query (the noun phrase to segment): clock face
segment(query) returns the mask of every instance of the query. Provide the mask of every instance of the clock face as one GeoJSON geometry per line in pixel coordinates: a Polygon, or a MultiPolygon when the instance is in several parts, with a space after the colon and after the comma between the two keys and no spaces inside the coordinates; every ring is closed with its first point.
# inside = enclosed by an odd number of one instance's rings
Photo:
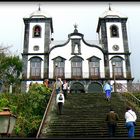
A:
{"type": "Polygon", "coordinates": [[[117,45],[113,45],[113,49],[114,51],[118,51],[119,50],[119,46],[117,45]]]}
{"type": "Polygon", "coordinates": [[[35,46],[33,47],[34,51],[38,51],[39,50],[39,46],[35,46]]]}

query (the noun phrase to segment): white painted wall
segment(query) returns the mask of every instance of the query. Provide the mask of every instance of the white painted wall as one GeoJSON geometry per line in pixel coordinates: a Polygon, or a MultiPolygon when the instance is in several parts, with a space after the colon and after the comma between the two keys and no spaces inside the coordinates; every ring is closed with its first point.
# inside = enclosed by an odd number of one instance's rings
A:
{"type": "Polygon", "coordinates": [[[45,30],[45,23],[30,23],[29,38],[29,51],[27,52],[32,53],[36,53],[36,51],[33,50],[33,47],[37,45],[38,47],[39,45],[39,51],[37,51],[37,53],[43,53],[44,51],[44,44],[45,30]],[[34,38],[32,37],[33,29],[33,28],[36,24],[37,25],[41,26],[42,29],[41,34],[41,38],[34,38]]]}
{"type": "Polygon", "coordinates": [[[120,49],[119,50],[118,52],[124,52],[124,48],[123,45],[124,47],[122,35],[122,30],[121,23],[118,23],[114,22],[116,23],[112,22],[107,23],[109,22],[106,23],[107,31],[107,35],[108,47],[108,51],[111,52],[117,52],[113,50],[112,47],[114,45],[118,45],[120,49]],[[111,38],[110,33],[110,28],[112,25],[116,25],[118,27],[119,31],[119,37],[111,38]]]}
{"type": "MultiPolygon", "coordinates": [[[[93,56],[95,56],[101,59],[100,62],[100,69],[101,77],[104,77],[104,60],[103,53],[97,48],[88,46],[83,43],[81,39],[81,55],[78,55],[84,59],[82,67],[83,74],[83,78],[88,78],[89,74],[89,70],[88,61],[87,59],[93,56]]],[[[70,73],[71,75],[71,63],[70,58],[74,56],[75,55],[71,55],[71,40],[68,44],[62,47],[56,48],[55,49],[51,51],[50,55],[49,66],[50,75],[49,75],[51,79],[53,76],[53,60],[51,60],[58,56],[60,56],[66,59],[65,64],[65,69],[66,75],[65,73],[66,78],[70,78],[71,77],[70,73]]]]}

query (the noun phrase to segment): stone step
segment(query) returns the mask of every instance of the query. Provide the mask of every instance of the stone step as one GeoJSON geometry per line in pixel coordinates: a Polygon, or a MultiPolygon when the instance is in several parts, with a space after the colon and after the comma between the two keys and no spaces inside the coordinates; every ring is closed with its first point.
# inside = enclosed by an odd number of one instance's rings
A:
{"type": "MultiPolygon", "coordinates": [[[[67,99],[65,102],[62,115],[57,115],[57,111],[56,107],[53,111],[53,115],[54,114],[49,123],[43,130],[42,134],[42,138],[94,138],[101,138],[108,137],[108,131],[107,126],[105,120],[106,114],[109,110],[112,106],[119,115],[120,119],[118,123],[118,128],[116,132],[116,137],[126,137],[127,139],[127,130],[125,127],[125,122],[124,117],[126,104],[125,103],[117,94],[112,94],[112,97],[110,102],[108,102],[105,98],[105,94],[98,94],[79,93],[75,94],[69,94],[67,99]]],[[[136,132],[136,137],[140,137],[140,121],[138,121],[137,124],[135,132],[136,132]]]]}

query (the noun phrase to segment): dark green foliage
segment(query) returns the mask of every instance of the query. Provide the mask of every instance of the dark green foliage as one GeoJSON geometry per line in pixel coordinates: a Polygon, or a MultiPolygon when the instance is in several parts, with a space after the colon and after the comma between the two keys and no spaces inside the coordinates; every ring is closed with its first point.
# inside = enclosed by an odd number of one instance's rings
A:
{"type": "MultiPolygon", "coordinates": [[[[136,97],[136,98],[140,100],[140,92],[135,92],[130,94],[133,94],[132,95],[136,97]]],[[[122,94],[126,95],[124,96],[126,97],[130,97],[132,96],[128,93],[127,92],[122,94]]]]}
{"type": "Polygon", "coordinates": [[[44,94],[44,95],[52,92],[52,89],[50,88],[45,88],[47,87],[43,84],[33,83],[30,87],[29,92],[32,93],[37,93],[44,94]]]}
{"type": "Polygon", "coordinates": [[[1,111],[3,107],[9,107],[12,113],[17,116],[17,119],[15,127],[13,133],[13,135],[20,137],[35,137],[39,128],[39,126],[43,117],[45,110],[51,94],[52,90],[52,89],[46,87],[42,84],[33,84],[30,88],[29,92],[27,93],[12,93],[14,94],[4,93],[0,94],[0,109],[1,111]]]}
{"type": "Polygon", "coordinates": [[[20,56],[7,56],[3,53],[1,54],[0,55],[0,80],[2,81],[4,89],[2,90],[5,92],[9,92],[9,88],[11,84],[12,86],[12,92],[16,92],[17,91],[19,92],[20,89],[18,88],[21,86],[19,86],[21,82],[21,78],[22,66],[22,60],[18,57],[20,56]]]}
{"type": "Polygon", "coordinates": [[[140,100],[140,92],[135,92],[137,93],[133,93],[134,96],[140,100]]]}

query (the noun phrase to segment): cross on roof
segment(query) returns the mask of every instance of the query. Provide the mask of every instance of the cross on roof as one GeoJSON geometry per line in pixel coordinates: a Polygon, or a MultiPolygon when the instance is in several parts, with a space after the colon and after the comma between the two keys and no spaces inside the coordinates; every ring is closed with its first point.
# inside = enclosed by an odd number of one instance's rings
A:
{"type": "Polygon", "coordinates": [[[40,2],[39,4],[38,11],[42,10],[41,9],[40,6],[40,2]]]}
{"type": "Polygon", "coordinates": [[[109,3],[109,10],[111,10],[111,3],[109,3]]]}
{"type": "Polygon", "coordinates": [[[75,23],[74,26],[75,29],[79,26],[75,23]]]}

